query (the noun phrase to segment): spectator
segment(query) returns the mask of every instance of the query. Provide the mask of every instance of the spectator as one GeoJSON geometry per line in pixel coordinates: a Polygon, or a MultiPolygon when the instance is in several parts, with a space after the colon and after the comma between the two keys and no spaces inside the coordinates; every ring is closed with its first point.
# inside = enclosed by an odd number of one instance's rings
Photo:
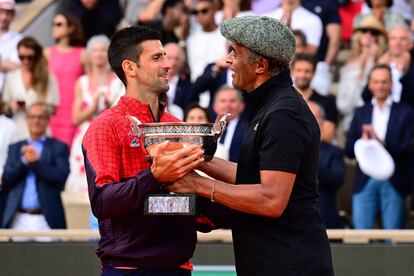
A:
{"type": "Polygon", "coordinates": [[[349,127],[353,114],[355,108],[363,105],[362,94],[368,78],[368,74],[379,58],[385,52],[387,45],[387,35],[383,25],[377,18],[372,17],[366,17],[359,27],[355,29],[352,38],[352,42],[351,55],[348,61],[340,70],[336,104],[343,117],[343,128],[346,132],[349,127]]]}
{"type": "Polygon", "coordinates": [[[53,75],[49,73],[47,61],[43,54],[43,47],[32,37],[25,37],[19,42],[17,47],[19,58],[22,64],[20,68],[11,71],[6,74],[5,85],[3,100],[6,104],[6,108],[11,111],[12,117],[16,124],[18,129],[18,140],[25,139],[28,137],[28,132],[25,107],[40,101],[46,103],[51,114],[55,113],[56,108],[59,104],[59,93],[56,79],[53,75]]]}
{"type": "Polygon", "coordinates": [[[81,145],[83,137],[90,124],[91,120],[106,109],[116,104],[118,99],[125,93],[125,87],[117,77],[110,69],[107,56],[107,51],[110,41],[105,35],[99,35],[91,38],[88,42],[86,48],[86,52],[90,70],[87,75],[81,76],[77,81],[75,87],[75,97],[73,106],[72,119],[74,125],[78,127],[73,142],[70,155],[70,163],[71,171],[66,185],[67,189],[73,192],[87,193],[87,184],[83,157],[81,145]]]}
{"type": "MultiPolygon", "coordinates": [[[[408,104],[414,108],[414,65],[412,57],[410,53],[412,49],[412,43],[410,30],[405,26],[396,26],[390,31],[388,40],[389,48],[379,60],[379,62],[387,64],[391,67],[393,83],[392,92],[392,97],[394,102],[400,102],[408,104]]],[[[372,97],[372,92],[371,94],[367,86],[363,94],[364,101],[370,101],[372,97]]]]}
{"type": "Polygon", "coordinates": [[[157,20],[149,22],[143,22],[139,21],[138,23],[160,31],[161,33],[162,41],[161,39],[162,44],[173,43],[177,43],[180,41],[184,41],[188,34],[189,26],[189,16],[188,11],[182,0],[166,0],[162,6],[161,11],[161,18],[157,20]],[[176,35],[176,31],[179,30],[179,36],[176,35]]]}
{"type": "MultiPolygon", "coordinates": [[[[337,203],[336,199],[338,190],[343,184],[345,177],[345,165],[343,152],[340,148],[330,143],[327,143],[321,140],[319,158],[319,167],[318,174],[320,198],[319,201],[321,215],[325,223],[327,229],[343,228],[344,227],[338,214],[337,203]]],[[[323,136],[323,126],[325,118],[323,107],[316,102],[308,101],[308,105],[317,120],[321,130],[321,136],[323,136]]]]}
{"type": "Polygon", "coordinates": [[[103,34],[109,37],[111,37],[115,31],[117,25],[120,21],[122,17],[122,12],[120,7],[119,0],[69,0],[69,10],[76,16],[80,19],[84,32],[86,40],[89,40],[93,35],[103,34]]]}
{"type": "Polygon", "coordinates": [[[241,145],[243,140],[244,134],[248,126],[248,123],[246,119],[242,114],[244,109],[244,103],[243,98],[240,92],[234,88],[224,86],[218,90],[214,98],[213,109],[217,115],[222,114],[231,113],[227,127],[221,136],[219,140],[216,156],[223,158],[232,162],[237,162],[239,157],[241,145]]]}
{"type": "MultiPolygon", "coordinates": [[[[30,137],[10,146],[7,161],[4,169],[2,187],[8,194],[2,225],[5,228],[10,228],[18,230],[36,230],[59,229],[66,228],[65,216],[60,195],[60,193],[64,188],[65,182],[69,172],[69,151],[67,145],[46,136],[46,130],[49,124],[50,115],[48,111],[48,106],[43,103],[35,103],[27,108],[27,120],[30,137]]],[[[45,238],[37,238],[37,240],[45,240],[45,238]]]]}
{"type": "Polygon", "coordinates": [[[186,110],[184,114],[184,117],[183,121],[185,122],[194,123],[210,123],[211,121],[210,117],[209,116],[208,110],[195,103],[196,104],[191,104],[186,110]]]}
{"type": "Polygon", "coordinates": [[[1,222],[2,222],[5,203],[7,197],[7,193],[2,190],[2,176],[5,163],[7,158],[8,150],[9,145],[17,141],[17,129],[14,122],[2,113],[3,108],[3,104],[0,100],[0,229],[1,227],[1,222]]]}
{"type": "Polygon", "coordinates": [[[356,110],[351,126],[347,135],[346,150],[347,157],[355,158],[354,145],[358,139],[377,139],[391,155],[395,164],[394,174],[388,180],[379,180],[364,174],[358,166],[355,177],[352,202],[353,208],[353,220],[355,229],[370,229],[374,227],[377,213],[381,211],[381,220],[385,229],[399,229],[404,227],[405,201],[407,195],[411,192],[413,180],[412,167],[414,144],[414,123],[413,125],[414,112],[412,108],[404,104],[392,102],[391,92],[392,86],[391,68],[387,65],[377,65],[372,69],[369,79],[369,87],[373,95],[373,101],[356,110]]]}
{"type": "Polygon", "coordinates": [[[293,34],[295,35],[296,47],[296,55],[301,54],[305,54],[306,49],[308,44],[307,43],[306,37],[302,31],[300,30],[292,30],[293,34]]]}
{"type": "Polygon", "coordinates": [[[275,10],[267,13],[264,15],[280,20],[293,30],[301,30],[305,34],[308,44],[306,51],[306,53],[315,55],[317,53],[323,31],[323,27],[321,19],[316,15],[304,8],[301,4],[301,0],[281,0],[281,6],[275,10]]]}
{"type": "Polygon", "coordinates": [[[0,0],[0,94],[1,96],[4,84],[4,74],[8,72],[17,68],[20,62],[18,58],[17,47],[18,42],[21,40],[22,36],[21,34],[10,30],[10,25],[15,15],[15,0],[0,0]]]}
{"type": "Polygon", "coordinates": [[[331,67],[335,60],[341,45],[341,23],[339,13],[339,5],[336,1],[328,0],[302,0],[303,7],[314,13],[321,19],[323,26],[323,30],[322,35],[318,49],[317,56],[318,61],[315,74],[311,84],[313,88],[319,91],[323,95],[327,95],[329,94],[332,82],[332,73],[331,67]]]}
{"type": "Polygon", "coordinates": [[[167,93],[168,100],[168,104],[167,108],[169,112],[178,118],[183,119],[184,111],[191,103],[198,101],[197,95],[194,95],[192,89],[192,84],[183,74],[186,62],[185,58],[185,54],[182,48],[178,46],[178,44],[173,43],[169,43],[164,46],[166,52],[166,56],[167,60],[170,64],[170,70],[168,70],[168,75],[169,89],[167,93]]]}
{"type": "Polygon", "coordinates": [[[215,20],[218,25],[222,23],[222,21],[231,18],[235,17],[248,16],[255,15],[251,8],[251,0],[243,0],[237,1],[222,0],[218,1],[218,9],[215,15],[215,20]]]}
{"type": "Polygon", "coordinates": [[[45,54],[48,60],[49,70],[56,76],[58,83],[60,103],[57,109],[55,116],[51,118],[51,124],[52,136],[57,139],[63,141],[70,146],[75,132],[75,127],[72,122],[72,109],[75,92],[75,86],[76,80],[85,72],[83,67],[86,63],[86,59],[83,46],[83,37],[82,28],[78,19],[69,13],[65,12],[58,12],[53,19],[53,37],[57,43],[45,50],[45,54]]]}
{"type": "Polygon", "coordinates": [[[201,29],[192,31],[186,41],[188,61],[191,72],[191,80],[194,81],[202,74],[205,67],[209,64],[225,56],[227,50],[225,38],[220,33],[214,17],[215,11],[213,0],[198,0],[192,13],[196,15],[197,21],[201,26],[201,29]]]}
{"type": "Polygon", "coordinates": [[[315,72],[315,66],[316,62],[314,57],[309,55],[297,55],[291,64],[291,75],[294,82],[295,87],[302,95],[306,100],[314,101],[321,105],[324,109],[326,113],[326,119],[323,124],[322,131],[322,141],[329,143],[332,143],[335,137],[337,121],[338,117],[335,101],[335,97],[333,95],[325,96],[321,95],[315,90],[311,87],[311,82],[315,72]]]}
{"type": "Polygon", "coordinates": [[[369,11],[365,13],[361,12],[358,16],[355,17],[353,24],[354,28],[357,28],[366,17],[370,16],[374,16],[384,24],[387,31],[390,31],[396,26],[406,25],[404,18],[401,14],[392,10],[391,7],[393,4],[393,0],[366,0],[366,3],[370,9],[369,11]]]}
{"type": "Polygon", "coordinates": [[[161,10],[165,0],[127,0],[127,3],[125,13],[125,17],[126,25],[129,26],[135,25],[138,21],[143,22],[151,22],[157,20],[161,17],[161,10]]]}

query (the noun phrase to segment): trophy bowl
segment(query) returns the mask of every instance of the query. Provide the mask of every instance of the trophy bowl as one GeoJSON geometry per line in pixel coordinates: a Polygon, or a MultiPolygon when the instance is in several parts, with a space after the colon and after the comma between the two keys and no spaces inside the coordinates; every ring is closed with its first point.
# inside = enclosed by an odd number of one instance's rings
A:
{"type": "Polygon", "coordinates": [[[150,123],[142,124],[134,118],[129,117],[133,124],[132,129],[140,139],[140,143],[148,154],[147,159],[152,162],[151,153],[151,148],[155,145],[169,140],[167,151],[172,151],[177,150],[191,144],[195,144],[201,146],[204,150],[204,158],[206,162],[210,161],[213,157],[217,148],[217,141],[223,132],[228,122],[228,118],[232,115],[229,113],[225,114],[220,114],[214,123],[196,123],[174,122],[150,123]]]}

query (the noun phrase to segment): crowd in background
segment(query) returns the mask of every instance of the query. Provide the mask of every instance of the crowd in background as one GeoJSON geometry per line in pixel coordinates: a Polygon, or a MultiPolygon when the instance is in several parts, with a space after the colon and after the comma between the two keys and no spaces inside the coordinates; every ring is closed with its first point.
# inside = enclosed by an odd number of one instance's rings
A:
{"type": "Polygon", "coordinates": [[[0,227],[22,229],[33,216],[39,216],[43,219],[28,223],[47,228],[66,228],[60,193],[64,189],[87,194],[87,187],[81,146],[84,133],[95,116],[116,104],[126,88],[110,69],[107,58],[107,50],[111,36],[116,30],[133,25],[144,25],[159,30],[170,66],[168,73],[169,89],[166,100],[168,112],[185,121],[202,123],[213,122],[218,114],[231,112],[230,121],[225,132],[218,142],[217,156],[237,162],[244,132],[248,126],[249,108],[245,93],[232,88],[232,73],[225,60],[230,48],[217,28],[223,20],[233,17],[256,15],[269,16],[280,20],[292,29],[296,39],[296,56],[291,65],[291,74],[295,87],[307,101],[320,126],[321,136],[319,179],[321,214],[328,228],[353,227],[359,229],[379,227],[390,229],[404,228],[407,220],[406,203],[413,191],[414,165],[414,75],[413,48],[414,8],[409,0],[278,0],[77,0],[63,1],[64,9],[54,16],[52,25],[53,45],[40,45],[35,34],[26,37],[9,29],[15,15],[15,0],[0,0],[0,177],[2,174],[0,201],[0,227]],[[394,170],[387,178],[381,179],[365,169],[365,160],[359,159],[354,147],[359,140],[374,140],[392,157],[394,170]],[[336,198],[346,175],[345,157],[357,159],[352,201],[352,222],[346,223],[339,215],[336,198]]]}

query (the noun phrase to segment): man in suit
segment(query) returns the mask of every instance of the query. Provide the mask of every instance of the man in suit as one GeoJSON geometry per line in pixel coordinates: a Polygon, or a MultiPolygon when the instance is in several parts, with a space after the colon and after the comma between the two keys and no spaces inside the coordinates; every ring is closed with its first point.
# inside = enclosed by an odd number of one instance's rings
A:
{"type": "Polygon", "coordinates": [[[237,162],[240,153],[240,149],[243,139],[245,130],[247,127],[247,123],[246,116],[242,116],[243,111],[245,106],[243,100],[241,93],[237,89],[225,86],[219,89],[215,96],[214,100],[213,109],[216,114],[231,113],[228,125],[223,134],[219,139],[217,155],[232,162],[237,162]]]}
{"type": "Polygon", "coordinates": [[[377,212],[381,212],[383,228],[388,229],[399,229],[404,227],[405,197],[411,192],[413,176],[412,171],[414,144],[414,123],[413,125],[414,111],[410,106],[400,103],[393,102],[391,94],[392,86],[392,76],[390,66],[383,64],[375,66],[371,72],[368,85],[373,95],[373,100],[356,110],[347,136],[346,147],[346,153],[350,158],[354,158],[354,144],[359,139],[377,139],[391,155],[395,164],[394,174],[388,180],[377,180],[363,173],[358,166],[353,189],[353,221],[355,229],[369,229],[374,227],[377,212]]]}
{"type": "Polygon", "coordinates": [[[185,58],[185,54],[182,48],[178,44],[174,43],[169,43],[164,46],[164,48],[166,51],[166,58],[170,65],[170,69],[167,74],[168,81],[169,85],[169,89],[167,93],[168,101],[168,111],[175,116],[183,120],[183,113],[190,104],[198,101],[198,96],[193,94],[192,89],[192,84],[189,78],[185,78],[184,72],[184,66],[186,62],[185,58]]]}
{"type": "Polygon", "coordinates": [[[35,103],[28,108],[27,113],[27,121],[29,132],[29,137],[25,140],[12,144],[9,148],[8,156],[3,174],[2,187],[8,194],[2,225],[5,228],[9,228],[23,230],[33,230],[62,229],[66,228],[65,217],[60,194],[64,187],[66,179],[69,173],[69,152],[68,148],[64,143],[46,136],[46,131],[49,124],[50,115],[46,104],[42,103],[35,103]]]}
{"type": "MultiPolygon", "coordinates": [[[[320,198],[319,200],[320,212],[327,229],[343,228],[343,224],[338,213],[337,204],[337,192],[344,182],[346,168],[344,160],[344,155],[341,149],[335,145],[321,140],[319,155],[319,167],[318,174],[320,198]]],[[[323,137],[323,126],[325,119],[325,112],[322,105],[312,101],[308,101],[308,105],[315,117],[321,130],[321,137],[323,137]]]]}

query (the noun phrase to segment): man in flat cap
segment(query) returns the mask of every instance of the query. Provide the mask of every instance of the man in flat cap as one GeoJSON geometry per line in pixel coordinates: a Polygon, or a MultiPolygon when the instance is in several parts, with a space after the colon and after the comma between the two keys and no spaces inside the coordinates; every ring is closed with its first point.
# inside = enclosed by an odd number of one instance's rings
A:
{"type": "Polygon", "coordinates": [[[247,103],[250,107],[251,112],[238,162],[234,163],[215,158],[199,168],[216,180],[205,178],[192,172],[170,186],[171,191],[195,193],[232,208],[232,230],[237,274],[242,276],[291,275],[333,275],[330,248],[324,224],[320,216],[318,208],[317,175],[320,135],[318,124],[301,95],[292,86],[289,70],[289,64],[295,53],[295,39],[293,33],[279,21],[268,17],[248,16],[226,20],[220,27],[221,33],[230,41],[231,51],[228,55],[227,61],[233,73],[233,85],[247,93],[247,103]]]}

